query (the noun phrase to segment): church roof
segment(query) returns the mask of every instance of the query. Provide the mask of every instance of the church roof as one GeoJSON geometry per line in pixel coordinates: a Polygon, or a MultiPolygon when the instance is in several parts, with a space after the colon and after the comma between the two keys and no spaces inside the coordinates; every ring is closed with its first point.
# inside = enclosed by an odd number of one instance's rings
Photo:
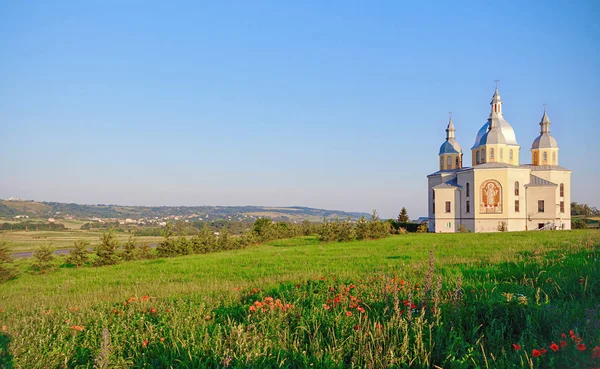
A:
{"type": "MultiPolygon", "coordinates": [[[[458,154],[459,152],[455,147],[450,141],[445,141],[441,146],[440,148],[439,155],[446,154],[458,154]]],[[[460,151],[460,146],[459,149],[460,151]]]]}
{"type": "Polygon", "coordinates": [[[458,178],[453,178],[453,179],[435,186],[432,188],[460,188],[463,187],[459,185],[457,179],[458,178]]]}
{"type": "Polygon", "coordinates": [[[488,169],[507,168],[518,168],[517,166],[505,163],[497,162],[488,162],[481,164],[477,165],[472,169],[488,169]]]}
{"type": "Polygon", "coordinates": [[[534,186],[538,187],[547,186],[554,186],[554,187],[558,186],[557,184],[536,176],[532,174],[530,174],[530,182],[527,186],[534,186]]]}
{"type": "Polygon", "coordinates": [[[523,164],[518,167],[529,169],[533,171],[545,171],[549,170],[566,171],[572,171],[568,169],[557,165],[539,165],[527,164],[523,164]]]}

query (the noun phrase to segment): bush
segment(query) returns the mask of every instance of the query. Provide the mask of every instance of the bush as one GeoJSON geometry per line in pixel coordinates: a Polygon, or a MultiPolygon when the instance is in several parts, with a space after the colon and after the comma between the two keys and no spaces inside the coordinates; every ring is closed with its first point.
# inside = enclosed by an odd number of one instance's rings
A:
{"type": "Polygon", "coordinates": [[[587,224],[585,220],[581,218],[574,218],[572,219],[571,228],[574,229],[585,229],[587,228],[587,224]]]}
{"type": "Polygon", "coordinates": [[[89,241],[83,240],[78,240],[74,242],[74,249],[70,250],[69,256],[66,261],[67,264],[75,265],[78,268],[84,265],[88,260],[88,249],[90,245],[89,241]]]}
{"type": "Polygon", "coordinates": [[[12,263],[12,259],[10,255],[11,250],[7,241],[5,240],[0,240],[0,280],[6,280],[14,278],[16,274],[15,270],[10,266],[12,263]]]}
{"type": "Polygon", "coordinates": [[[420,224],[419,225],[416,232],[419,233],[427,233],[428,231],[428,223],[426,222],[424,222],[420,224]]]}
{"type": "Polygon", "coordinates": [[[138,246],[137,253],[137,258],[140,259],[152,259],[156,256],[152,253],[152,250],[148,242],[144,242],[138,246]]]}
{"type": "Polygon", "coordinates": [[[52,262],[54,259],[54,248],[50,245],[43,245],[36,250],[33,255],[34,259],[34,263],[32,265],[32,269],[42,274],[43,274],[49,271],[53,268],[52,262]]]}
{"type": "Polygon", "coordinates": [[[120,254],[121,259],[125,260],[126,261],[130,261],[136,259],[137,257],[138,250],[137,245],[137,240],[134,235],[130,235],[130,236],[127,242],[123,247],[122,251],[120,254]]]}
{"type": "Polygon", "coordinates": [[[113,265],[118,263],[119,259],[116,253],[118,245],[118,242],[112,231],[103,232],[101,239],[101,243],[95,247],[97,258],[94,264],[97,266],[109,265],[113,265]]]}

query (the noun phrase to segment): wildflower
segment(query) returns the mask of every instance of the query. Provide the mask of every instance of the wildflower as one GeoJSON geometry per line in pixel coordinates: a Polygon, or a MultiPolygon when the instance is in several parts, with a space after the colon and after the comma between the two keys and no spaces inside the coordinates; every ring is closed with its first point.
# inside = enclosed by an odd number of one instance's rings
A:
{"type": "Polygon", "coordinates": [[[354,325],[354,329],[357,330],[361,329],[360,328],[359,325],[354,325]]]}
{"type": "Polygon", "coordinates": [[[561,337],[564,339],[566,339],[566,335],[563,333],[562,332],[561,337]]]}
{"type": "Polygon", "coordinates": [[[513,343],[512,345],[515,350],[518,351],[521,349],[521,346],[517,344],[513,343]]]}
{"type": "Polygon", "coordinates": [[[148,345],[149,341],[147,338],[146,340],[144,340],[142,344],[142,348],[144,348],[148,345]]]}
{"type": "Polygon", "coordinates": [[[575,335],[573,330],[570,330],[569,333],[569,334],[572,339],[575,335]]]}
{"type": "Polygon", "coordinates": [[[164,337],[161,337],[160,340],[160,342],[164,342],[165,338],[164,340],[164,337]]]}
{"type": "Polygon", "coordinates": [[[65,320],[65,324],[69,324],[70,323],[70,319],[66,319],[68,320],[65,320]]]}
{"type": "Polygon", "coordinates": [[[596,346],[592,351],[592,358],[600,358],[600,346],[596,346]]]}
{"type": "Polygon", "coordinates": [[[577,350],[581,351],[585,351],[586,349],[586,348],[585,344],[577,344],[576,349],[577,347],[577,350]]]}
{"type": "Polygon", "coordinates": [[[323,308],[326,310],[330,310],[331,307],[329,305],[325,304],[323,304],[323,308]]]}
{"type": "Polygon", "coordinates": [[[533,349],[532,352],[533,357],[537,357],[541,356],[542,353],[540,353],[542,352],[536,349],[533,349]]]}
{"type": "Polygon", "coordinates": [[[352,312],[351,311],[347,311],[345,312],[346,316],[350,317],[351,315],[352,317],[352,312]]]}
{"type": "Polygon", "coordinates": [[[375,323],[375,328],[379,330],[381,330],[383,327],[383,325],[379,323],[375,323]]]}
{"type": "Polygon", "coordinates": [[[166,310],[165,308],[165,312],[168,313],[171,311],[167,308],[166,310]]]}
{"type": "Polygon", "coordinates": [[[150,313],[154,314],[155,313],[158,311],[154,308],[150,308],[150,313]]]}
{"type": "Polygon", "coordinates": [[[543,355],[547,353],[547,350],[545,348],[541,348],[540,351],[543,355]]]}
{"type": "Polygon", "coordinates": [[[6,331],[7,329],[7,327],[6,326],[2,326],[2,331],[6,331]]]}
{"type": "Polygon", "coordinates": [[[360,313],[364,313],[365,311],[365,309],[359,306],[357,309],[360,313]]]}
{"type": "Polygon", "coordinates": [[[204,319],[207,320],[205,321],[211,320],[211,316],[210,315],[206,315],[204,319]]]}
{"type": "Polygon", "coordinates": [[[561,348],[564,348],[568,346],[566,345],[568,345],[566,341],[562,340],[559,343],[561,348]]]}
{"type": "Polygon", "coordinates": [[[123,306],[126,306],[127,304],[126,300],[124,303],[123,301],[123,306]]]}
{"type": "Polygon", "coordinates": [[[557,352],[559,350],[559,346],[556,343],[552,342],[552,343],[549,347],[555,352],[557,352]]]}
{"type": "Polygon", "coordinates": [[[85,330],[85,327],[84,326],[74,325],[68,328],[75,330],[76,331],[81,331],[85,330]]]}

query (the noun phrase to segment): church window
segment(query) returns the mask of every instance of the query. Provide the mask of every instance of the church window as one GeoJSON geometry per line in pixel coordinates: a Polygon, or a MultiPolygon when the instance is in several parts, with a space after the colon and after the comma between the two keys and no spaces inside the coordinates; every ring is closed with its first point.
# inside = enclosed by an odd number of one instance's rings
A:
{"type": "Polygon", "coordinates": [[[560,204],[560,212],[563,213],[565,212],[565,206],[564,201],[561,201],[560,204]]]}
{"type": "Polygon", "coordinates": [[[544,200],[538,200],[538,211],[539,213],[543,213],[544,211],[544,200]]]}
{"type": "Polygon", "coordinates": [[[553,152],[552,155],[552,160],[553,164],[556,164],[556,152],[553,152]]]}
{"type": "Polygon", "coordinates": [[[467,200],[466,203],[466,213],[470,213],[470,201],[467,200]]]}
{"type": "Polygon", "coordinates": [[[511,148],[509,151],[509,160],[512,161],[513,161],[513,151],[511,148]]]}
{"type": "Polygon", "coordinates": [[[468,183],[466,183],[466,197],[469,197],[470,195],[470,184],[468,183]]]}
{"type": "Polygon", "coordinates": [[[536,165],[538,164],[538,154],[536,151],[533,156],[533,164],[536,165]]]}
{"type": "Polygon", "coordinates": [[[440,157],[440,170],[444,169],[443,168],[444,160],[443,162],[443,157],[440,157]]]}
{"type": "Polygon", "coordinates": [[[450,213],[451,211],[451,203],[450,201],[446,201],[445,203],[445,207],[446,213],[450,213]]]}
{"type": "Polygon", "coordinates": [[[432,205],[432,213],[435,214],[435,202],[433,202],[432,205]]]}
{"type": "Polygon", "coordinates": [[[476,153],[476,163],[479,164],[480,162],[480,153],[478,150],[476,153]]]}
{"type": "Polygon", "coordinates": [[[493,159],[494,157],[494,150],[492,147],[490,150],[490,159],[493,159]]]}
{"type": "Polygon", "coordinates": [[[500,148],[500,159],[503,159],[503,150],[504,149],[500,148]]]}
{"type": "Polygon", "coordinates": [[[515,200],[514,209],[515,212],[519,212],[520,210],[520,205],[519,200],[515,200]]]}
{"type": "Polygon", "coordinates": [[[456,166],[457,170],[460,166],[459,163],[459,158],[457,155],[456,159],[455,163],[456,162],[455,168],[456,166]]]}
{"type": "Polygon", "coordinates": [[[452,159],[449,155],[447,158],[447,169],[451,169],[452,167],[452,159]]]}
{"type": "Polygon", "coordinates": [[[514,192],[515,196],[519,196],[519,183],[520,182],[516,181],[514,187],[514,192]]]}
{"type": "Polygon", "coordinates": [[[562,182],[560,185],[560,197],[564,197],[564,185],[562,182]]]}
{"type": "Polygon", "coordinates": [[[543,161],[546,162],[547,160],[547,152],[543,152],[543,161]]]}
{"type": "Polygon", "coordinates": [[[446,228],[451,228],[452,226],[452,222],[447,222],[446,224],[446,228]]]}
{"type": "Polygon", "coordinates": [[[435,190],[432,189],[432,199],[435,200],[435,190]]]}
{"type": "Polygon", "coordinates": [[[482,149],[481,152],[481,162],[484,163],[486,162],[485,151],[485,149],[482,149]]]}

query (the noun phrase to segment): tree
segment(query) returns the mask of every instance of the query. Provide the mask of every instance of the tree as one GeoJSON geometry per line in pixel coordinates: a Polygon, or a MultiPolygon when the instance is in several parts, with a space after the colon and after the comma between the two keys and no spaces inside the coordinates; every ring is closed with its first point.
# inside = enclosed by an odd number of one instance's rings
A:
{"type": "Polygon", "coordinates": [[[12,259],[10,255],[11,250],[7,241],[5,240],[0,240],[0,280],[6,280],[14,278],[16,274],[15,270],[10,266],[12,263],[12,259]]]}
{"type": "Polygon", "coordinates": [[[54,250],[51,245],[42,245],[35,251],[33,255],[34,259],[34,263],[32,264],[32,268],[42,274],[47,272],[51,270],[53,266],[52,262],[54,259],[54,250]]]}
{"type": "Polygon", "coordinates": [[[140,259],[152,259],[155,257],[152,253],[152,251],[150,245],[146,242],[142,242],[138,247],[137,253],[137,257],[140,259]]]}
{"type": "Polygon", "coordinates": [[[120,255],[121,258],[126,261],[130,261],[136,259],[137,257],[138,250],[137,245],[137,240],[134,235],[130,235],[130,236],[127,242],[123,247],[123,249],[120,255]]]}
{"type": "Polygon", "coordinates": [[[410,222],[409,215],[408,217],[407,211],[405,207],[402,207],[402,208],[398,216],[398,222],[401,223],[406,223],[410,222]]]}
{"type": "Polygon", "coordinates": [[[360,240],[363,240],[368,239],[371,237],[369,224],[368,223],[364,216],[363,216],[358,220],[356,224],[356,238],[360,240]]]}
{"type": "Polygon", "coordinates": [[[232,248],[232,240],[230,239],[230,235],[228,230],[226,226],[222,226],[217,242],[218,250],[228,250],[232,248]]]}
{"type": "Polygon", "coordinates": [[[177,251],[177,244],[176,240],[172,237],[173,235],[172,224],[168,223],[163,232],[164,239],[158,244],[156,249],[157,251],[158,257],[170,257],[177,256],[178,252],[177,251]]]}
{"type": "Polygon", "coordinates": [[[76,240],[74,243],[74,249],[70,250],[69,256],[65,263],[74,265],[78,268],[84,265],[88,260],[88,250],[87,250],[90,245],[89,241],[83,240],[76,240]]]}
{"type": "Polygon", "coordinates": [[[97,266],[109,265],[113,265],[118,263],[118,257],[116,253],[118,245],[118,242],[112,230],[103,232],[100,238],[101,239],[101,243],[95,247],[97,258],[94,264],[97,266]]]}

